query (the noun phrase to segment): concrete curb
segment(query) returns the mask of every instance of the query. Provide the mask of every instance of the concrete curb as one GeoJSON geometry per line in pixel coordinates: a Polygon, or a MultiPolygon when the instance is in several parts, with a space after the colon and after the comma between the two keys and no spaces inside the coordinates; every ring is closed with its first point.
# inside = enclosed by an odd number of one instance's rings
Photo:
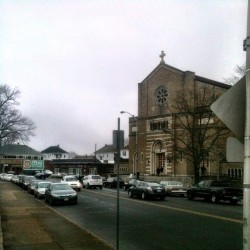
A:
{"type": "Polygon", "coordinates": [[[2,230],[1,219],[1,215],[0,218],[0,250],[3,250],[3,237],[2,230]]]}

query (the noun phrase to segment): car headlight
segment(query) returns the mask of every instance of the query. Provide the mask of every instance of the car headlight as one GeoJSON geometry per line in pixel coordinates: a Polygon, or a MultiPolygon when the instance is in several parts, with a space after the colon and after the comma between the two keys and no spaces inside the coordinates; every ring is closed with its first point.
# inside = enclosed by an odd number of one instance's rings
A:
{"type": "Polygon", "coordinates": [[[53,197],[60,197],[60,195],[58,194],[52,194],[53,197]]]}
{"type": "Polygon", "coordinates": [[[73,197],[77,196],[77,194],[75,193],[70,195],[73,197]]]}

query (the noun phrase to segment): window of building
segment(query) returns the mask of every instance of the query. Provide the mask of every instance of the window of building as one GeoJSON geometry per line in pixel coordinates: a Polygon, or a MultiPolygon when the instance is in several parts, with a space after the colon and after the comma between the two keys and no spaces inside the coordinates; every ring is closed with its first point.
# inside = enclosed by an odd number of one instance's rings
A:
{"type": "Polygon", "coordinates": [[[144,159],[144,155],[142,151],[141,156],[141,163],[143,163],[144,159]]]}
{"type": "Polygon", "coordinates": [[[214,123],[214,119],[211,117],[207,118],[203,118],[198,120],[198,124],[201,125],[213,124],[214,123]]]}
{"type": "Polygon", "coordinates": [[[126,150],[123,150],[122,153],[123,156],[126,156],[126,150]]]}

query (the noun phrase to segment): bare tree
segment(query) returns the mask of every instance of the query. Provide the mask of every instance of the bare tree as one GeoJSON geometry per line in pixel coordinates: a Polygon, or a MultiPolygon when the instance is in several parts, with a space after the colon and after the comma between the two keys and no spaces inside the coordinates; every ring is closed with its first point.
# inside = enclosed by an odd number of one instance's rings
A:
{"type": "Polygon", "coordinates": [[[230,85],[234,85],[236,83],[245,75],[246,71],[246,65],[244,64],[240,66],[238,65],[237,64],[235,68],[234,69],[234,74],[230,77],[224,79],[225,83],[230,85]]]}
{"type": "Polygon", "coordinates": [[[34,132],[35,128],[36,128],[32,120],[22,115],[20,111],[16,107],[20,104],[17,100],[21,93],[19,89],[16,88],[12,89],[6,85],[0,85],[0,146],[12,143],[19,141],[25,142],[29,141],[30,137],[35,135],[34,132]]]}
{"type": "Polygon", "coordinates": [[[172,131],[170,131],[173,135],[175,141],[174,146],[175,158],[182,158],[187,160],[192,165],[195,178],[195,184],[199,181],[203,160],[209,160],[213,156],[212,152],[224,147],[223,138],[229,134],[230,132],[218,118],[214,115],[209,106],[217,99],[220,94],[218,90],[214,87],[204,85],[204,86],[197,91],[189,90],[177,91],[176,98],[174,104],[172,107],[175,111],[173,117],[174,122],[172,131]]]}

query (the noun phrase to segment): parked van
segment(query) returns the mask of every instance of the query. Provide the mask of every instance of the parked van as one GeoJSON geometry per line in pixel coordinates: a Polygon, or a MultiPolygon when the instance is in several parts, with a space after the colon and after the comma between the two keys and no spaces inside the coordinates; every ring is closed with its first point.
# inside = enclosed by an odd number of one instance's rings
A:
{"type": "Polygon", "coordinates": [[[103,186],[103,181],[101,176],[99,175],[87,175],[86,177],[85,175],[82,181],[83,185],[84,188],[99,187],[101,190],[103,186]]]}

